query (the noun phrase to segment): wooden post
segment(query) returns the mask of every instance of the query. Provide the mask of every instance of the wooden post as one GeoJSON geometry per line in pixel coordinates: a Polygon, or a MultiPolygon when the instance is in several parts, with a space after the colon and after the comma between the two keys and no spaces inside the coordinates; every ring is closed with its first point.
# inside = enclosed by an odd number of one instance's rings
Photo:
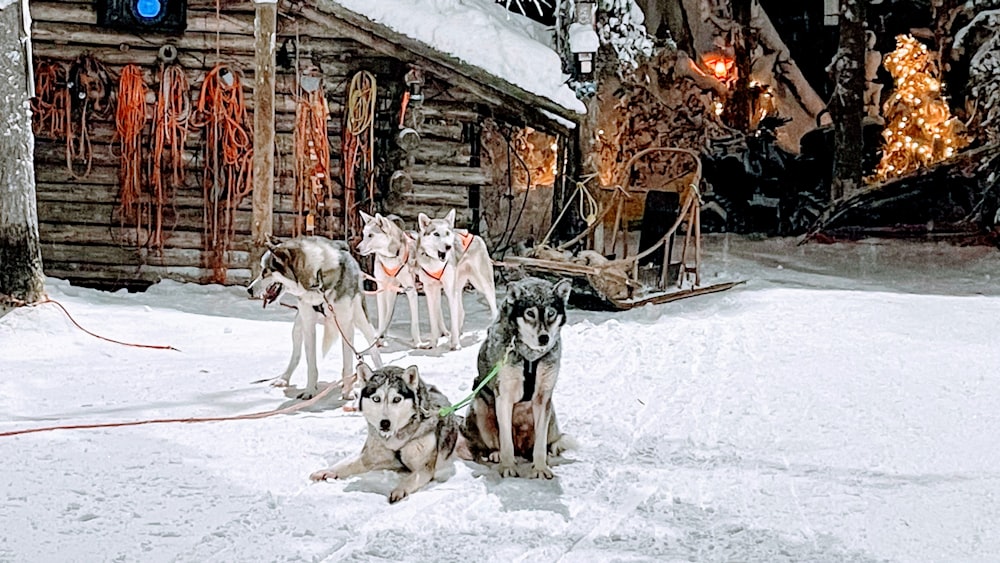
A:
{"type": "Polygon", "coordinates": [[[259,274],[260,259],[273,232],[273,208],[275,129],[275,57],[277,0],[254,0],[255,10],[255,61],[254,110],[253,180],[252,250],[250,254],[251,276],[259,274]]]}

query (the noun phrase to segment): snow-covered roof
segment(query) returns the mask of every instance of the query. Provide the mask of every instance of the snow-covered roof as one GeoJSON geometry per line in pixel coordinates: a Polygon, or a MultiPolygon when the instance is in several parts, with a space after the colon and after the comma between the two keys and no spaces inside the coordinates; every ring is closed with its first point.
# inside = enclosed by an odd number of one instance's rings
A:
{"type": "Polygon", "coordinates": [[[491,75],[523,90],[550,100],[562,108],[581,114],[587,109],[566,84],[567,77],[563,72],[560,58],[552,47],[552,32],[539,23],[511,12],[490,0],[326,0],[401,34],[418,41],[439,52],[481,69],[491,75]]]}

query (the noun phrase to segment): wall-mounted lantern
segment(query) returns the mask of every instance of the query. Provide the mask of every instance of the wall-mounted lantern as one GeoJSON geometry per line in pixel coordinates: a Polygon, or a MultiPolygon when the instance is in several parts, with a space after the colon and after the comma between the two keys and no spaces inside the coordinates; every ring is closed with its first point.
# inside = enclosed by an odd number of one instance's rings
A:
{"type": "Polygon", "coordinates": [[[571,23],[568,30],[570,51],[574,54],[575,69],[578,80],[584,81],[593,80],[595,67],[594,58],[599,46],[599,39],[595,29],[596,2],[581,1],[576,3],[575,21],[571,23]]]}

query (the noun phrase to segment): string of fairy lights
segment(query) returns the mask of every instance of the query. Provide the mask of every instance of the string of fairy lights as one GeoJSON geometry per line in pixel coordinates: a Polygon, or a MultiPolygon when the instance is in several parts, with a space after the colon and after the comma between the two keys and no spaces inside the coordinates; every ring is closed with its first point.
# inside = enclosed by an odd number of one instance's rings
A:
{"type": "Polygon", "coordinates": [[[910,35],[901,35],[896,38],[896,49],[885,57],[884,65],[894,79],[894,91],[883,105],[883,116],[886,122],[882,135],[884,139],[883,156],[874,173],[874,180],[883,181],[906,174],[949,158],[969,142],[964,135],[962,123],[951,114],[937,76],[937,69],[926,46],[910,35]]]}

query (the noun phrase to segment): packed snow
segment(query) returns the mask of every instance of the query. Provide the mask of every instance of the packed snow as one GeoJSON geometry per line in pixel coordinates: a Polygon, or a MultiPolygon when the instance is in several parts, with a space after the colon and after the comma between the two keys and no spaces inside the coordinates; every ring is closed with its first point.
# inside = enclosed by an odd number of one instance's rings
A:
{"type": "Polygon", "coordinates": [[[319,4],[334,3],[397,32],[417,40],[440,52],[482,69],[494,76],[529,92],[545,97],[565,108],[580,114],[586,113],[586,108],[566,83],[569,77],[563,73],[561,59],[553,48],[554,31],[526,17],[513,13],[491,0],[317,0],[319,4]]]}
{"type": "MultiPolygon", "coordinates": [[[[0,438],[0,561],[929,561],[996,561],[1000,550],[1000,345],[1000,253],[991,248],[875,241],[796,247],[793,241],[708,237],[705,282],[744,278],[748,283],[729,291],[617,314],[570,310],[555,404],[562,428],[578,443],[554,468],[555,480],[501,479],[492,468],[458,460],[451,476],[391,506],[385,499],[399,475],[383,471],[336,482],[310,483],[307,475],[360,451],[366,432],[364,419],[328,399],[305,411],[256,420],[51,431],[0,438]]],[[[297,404],[288,391],[250,382],[282,372],[290,352],[291,310],[248,300],[242,288],[161,282],[143,293],[103,293],[48,278],[48,292],[84,327],[111,339],[177,347],[179,351],[140,349],[98,340],[77,329],[54,304],[18,309],[0,318],[0,432],[46,426],[251,413],[297,404]]],[[[454,402],[469,393],[488,314],[484,302],[467,293],[468,320],[462,350],[409,351],[401,342],[409,333],[401,298],[383,357],[396,365],[415,365],[454,402]]],[[[324,383],[339,376],[339,345],[320,364],[324,383]]],[[[303,384],[304,365],[291,380],[303,384]]]]}

